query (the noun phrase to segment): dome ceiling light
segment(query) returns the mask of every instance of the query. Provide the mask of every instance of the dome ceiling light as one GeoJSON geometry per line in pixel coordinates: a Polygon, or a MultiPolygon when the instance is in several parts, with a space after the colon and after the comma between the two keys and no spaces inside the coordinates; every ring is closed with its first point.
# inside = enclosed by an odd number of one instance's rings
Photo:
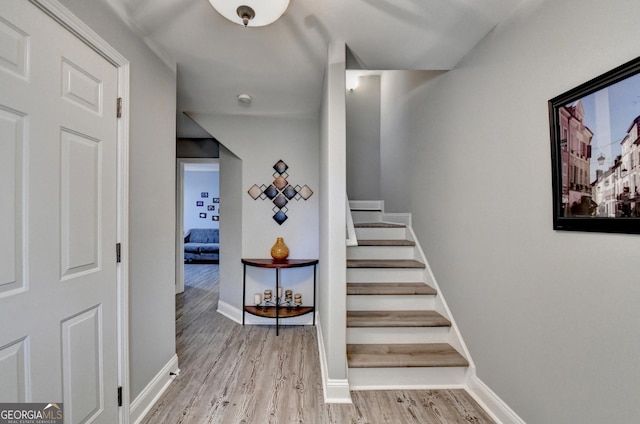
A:
{"type": "Polygon", "coordinates": [[[240,25],[255,27],[265,26],[271,24],[281,17],[288,7],[290,0],[209,0],[210,4],[224,17],[229,20],[240,25]]]}

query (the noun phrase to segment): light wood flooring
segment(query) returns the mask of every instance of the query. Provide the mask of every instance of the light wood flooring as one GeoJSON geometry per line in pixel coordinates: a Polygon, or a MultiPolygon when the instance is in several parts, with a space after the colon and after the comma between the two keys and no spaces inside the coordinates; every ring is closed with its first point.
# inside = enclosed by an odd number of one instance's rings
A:
{"type": "Polygon", "coordinates": [[[491,419],[464,390],[372,391],[352,391],[353,404],[324,404],[323,400],[315,326],[284,326],[280,328],[280,336],[276,337],[274,326],[242,326],[216,313],[218,297],[218,265],[185,265],[185,293],[176,296],[176,316],[177,350],[181,372],[141,423],[148,424],[176,423],[193,424],[216,423],[226,424],[297,423],[323,424],[328,423],[391,423],[395,424],[412,423],[428,424],[433,423],[494,423],[491,419]]]}

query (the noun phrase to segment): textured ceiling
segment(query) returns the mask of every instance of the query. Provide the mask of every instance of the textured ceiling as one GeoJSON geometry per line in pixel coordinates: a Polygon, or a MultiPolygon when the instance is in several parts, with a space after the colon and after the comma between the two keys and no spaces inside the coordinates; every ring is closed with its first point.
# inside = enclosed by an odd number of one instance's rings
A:
{"type": "Polygon", "coordinates": [[[178,110],[210,114],[296,115],[305,116],[317,115],[319,109],[328,42],[345,42],[364,69],[379,70],[441,70],[450,69],[500,21],[513,11],[522,0],[292,0],[284,16],[273,24],[265,27],[246,28],[228,21],[215,11],[206,0],[106,0],[150,45],[159,46],[178,66],[178,110]],[[253,101],[248,106],[237,101],[239,93],[251,94],[253,101]]]}

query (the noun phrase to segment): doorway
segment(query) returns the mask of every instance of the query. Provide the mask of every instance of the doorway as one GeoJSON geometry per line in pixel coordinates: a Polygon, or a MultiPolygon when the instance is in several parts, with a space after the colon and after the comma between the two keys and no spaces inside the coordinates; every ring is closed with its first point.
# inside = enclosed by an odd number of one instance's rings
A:
{"type": "Polygon", "coordinates": [[[184,293],[185,273],[185,261],[189,263],[212,263],[219,262],[220,254],[219,231],[220,203],[220,168],[219,159],[209,158],[196,159],[192,158],[177,159],[177,182],[176,269],[176,293],[184,293]],[[205,238],[191,241],[192,232],[205,238]]]}

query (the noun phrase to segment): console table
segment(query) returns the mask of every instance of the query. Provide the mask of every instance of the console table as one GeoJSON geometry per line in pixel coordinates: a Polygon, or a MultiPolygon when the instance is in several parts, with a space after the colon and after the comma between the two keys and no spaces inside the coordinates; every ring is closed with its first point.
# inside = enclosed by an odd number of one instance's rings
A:
{"type": "Polygon", "coordinates": [[[242,300],[243,308],[243,313],[242,324],[245,325],[245,312],[257,316],[276,319],[276,335],[279,335],[279,320],[282,318],[287,318],[313,313],[313,325],[315,325],[315,313],[316,271],[319,260],[315,259],[287,259],[283,260],[265,259],[241,259],[243,266],[243,296],[242,300]],[[286,306],[282,304],[282,300],[278,296],[278,289],[280,286],[280,270],[285,269],[304,267],[313,266],[313,303],[309,306],[286,306]],[[256,306],[246,305],[246,274],[247,266],[263,268],[275,269],[276,276],[275,289],[273,296],[275,301],[273,306],[256,306]]]}

